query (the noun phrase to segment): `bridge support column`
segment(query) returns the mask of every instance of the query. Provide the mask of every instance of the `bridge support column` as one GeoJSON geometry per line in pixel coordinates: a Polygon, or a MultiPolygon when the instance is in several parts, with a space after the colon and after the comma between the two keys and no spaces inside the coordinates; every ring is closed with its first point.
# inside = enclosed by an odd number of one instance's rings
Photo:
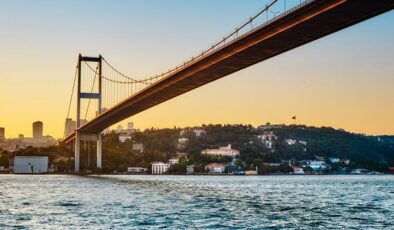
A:
{"type": "Polygon", "coordinates": [[[80,143],[81,137],[79,132],[77,130],[75,138],[75,155],[74,159],[75,163],[75,167],[74,169],[75,173],[78,173],[80,168],[80,143]]]}
{"type": "Polygon", "coordinates": [[[102,168],[102,135],[101,131],[98,135],[97,144],[97,168],[102,168]]]}

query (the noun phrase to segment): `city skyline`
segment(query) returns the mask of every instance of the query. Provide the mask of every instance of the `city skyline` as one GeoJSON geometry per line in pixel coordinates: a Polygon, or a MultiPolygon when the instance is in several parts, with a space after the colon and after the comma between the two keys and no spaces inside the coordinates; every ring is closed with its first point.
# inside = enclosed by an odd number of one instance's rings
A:
{"type": "MultiPolygon", "coordinates": [[[[65,117],[76,59],[78,53],[93,55],[101,54],[117,63],[121,69],[141,78],[161,72],[176,65],[210,45],[263,7],[262,1],[253,1],[243,4],[238,1],[202,1],[196,4],[173,0],[169,2],[151,1],[151,5],[137,1],[111,5],[101,1],[94,5],[83,3],[77,5],[60,1],[53,3],[43,1],[33,4],[28,1],[7,2],[0,10],[0,25],[5,28],[0,39],[5,48],[0,61],[5,65],[0,71],[3,81],[0,87],[0,94],[4,110],[0,114],[0,127],[7,128],[7,136],[15,137],[20,133],[30,133],[32,120],[42,120],[46,125],[45,133],[58,137],[63,137],[65,117]],[[104,14],[94,14],[106,10],[123,12],[116,17],[109,17],[104,14]],[[66,10],[73,11],[75,15],[67,15],[66,10]],[[136,21],[145,21],[144,26],[140,26],[136,21]],[[86,15],[87,23],[79,23],[86,15]],[[102,33],[101,26],[106,26],[106,32],[102,33]],[[204,10],[204,18],[198,10],[204,10]],[[25,66],[19,69],[18,64],[25,66]]],[[[194,126],[212,123],[242,123],[257,126],[266,122],[291,124],[293,115],[297,115],[298,123],[317,126],[330,126],[359,133],[376,134],[394,134],[394,125],[391,119],[394,114],[394,93],[389,87],[394,83],[393,50],[394,31],[388,29],[394,18],[394,14],[390,12],[291,51],[176,98],[128,119],[136,122],[141,129],[152,127],[194,126]]]]}

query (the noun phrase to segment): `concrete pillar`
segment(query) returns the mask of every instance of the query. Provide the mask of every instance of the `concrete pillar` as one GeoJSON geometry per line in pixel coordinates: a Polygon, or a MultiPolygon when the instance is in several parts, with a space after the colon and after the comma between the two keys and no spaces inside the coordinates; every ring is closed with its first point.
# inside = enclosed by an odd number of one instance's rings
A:
{"type": "Polygon", "coordinates": [[[74,171],[77,173],[79,172],[80,166],[80,134],[77,130],[75,138],[75,167],[74,171]]]}
{"type": "Polygon", "coordinates": [[[101,131],[98,135],[97,144],[97,168],[102,168],[102,135],[101,131]]]}

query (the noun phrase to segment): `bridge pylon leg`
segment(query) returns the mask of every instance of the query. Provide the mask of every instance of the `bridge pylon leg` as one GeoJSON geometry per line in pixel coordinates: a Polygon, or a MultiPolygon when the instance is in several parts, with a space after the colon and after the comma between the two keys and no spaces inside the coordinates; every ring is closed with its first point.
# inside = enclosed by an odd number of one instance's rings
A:
{"type": "Polygon", "coordinates": [[[102,168],[102,140],[103,142],[102,137],[102,133],[100,133],[102,132],[98,133],[97,146],[97,168],[102,168]]]}
{"type": "Polygon", "coordinates": [[[74,159],[75,163],[75,167],[74,169],[75,173],[78,173],[80,168],[80,142],[81,136],[80,138],[80,134],[77,130],[75,138],[75,155],[74,159]]]}

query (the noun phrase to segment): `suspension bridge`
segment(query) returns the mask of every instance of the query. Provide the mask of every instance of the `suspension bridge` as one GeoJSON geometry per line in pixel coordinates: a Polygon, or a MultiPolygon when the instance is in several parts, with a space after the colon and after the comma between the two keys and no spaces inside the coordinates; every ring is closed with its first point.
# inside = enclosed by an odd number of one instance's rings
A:
{"type": "Polygon", "coordinates": [[[181,64],[163,73],[146,78],[140,78],[129,76],[118,70],[103,57],[86,57],[79,54],[66,122],[66,128],[63,143],[72,145],[75,150],[75,171],[79,172],[80,165],[81,141],[93,141],[97,143],[97,167],[102,168],[102,134],[103,130],[127,118],[182,94],[260,62],[343,29],[391,10],[394,8],[394,0],[274,0],[266,4],[261,11],[204,51],[181,64]],[[74,97],[76,97],[76,110],[75,125],[71,125],[72,121],[70,114],[74,97]]]}

